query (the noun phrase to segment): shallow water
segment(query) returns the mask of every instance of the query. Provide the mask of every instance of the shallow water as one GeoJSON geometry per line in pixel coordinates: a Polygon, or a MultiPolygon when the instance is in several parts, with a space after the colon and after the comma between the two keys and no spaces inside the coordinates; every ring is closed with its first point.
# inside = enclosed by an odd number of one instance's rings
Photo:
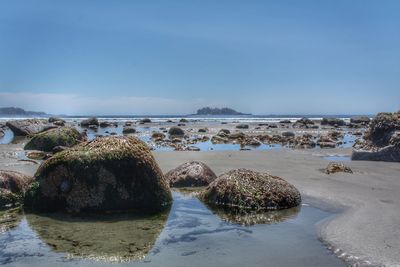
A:
{"type": "Polygon", "coordinates": [[[345,156],[335,155],[333,156],[327,156],[323,157],[323,159],[331,161],[351,161],[351,157],[349,156],[345,156]]]}
{"type": "Polygon", "coordinates": [[[192,195],[173,191],[174,202],[168,216],[164,215],[142,218],[125,215],[112,215],[96,217],[96,221],[89,218],[72,217],[60,214],[50,215],[25,215],[15,228],[0,234],[0,264],[7,266],[136,266],[302,266],[345,266],[344,262],[337,258],[321,244],[316,235],[316,223],[333,214],[305,205],[299,208],[277,212],[246,216],[227,214],[220,210],[213,212],[192,195]],[[113,262],[113,260],[133,259],[140,258],[126,262],[113,262]]]}

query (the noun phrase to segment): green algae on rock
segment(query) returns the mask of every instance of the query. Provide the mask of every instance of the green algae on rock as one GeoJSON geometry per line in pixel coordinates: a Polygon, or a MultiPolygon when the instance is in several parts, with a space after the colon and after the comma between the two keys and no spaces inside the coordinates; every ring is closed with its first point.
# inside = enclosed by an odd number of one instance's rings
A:
{"type": "Polygon", "coordinates": [[[298,206],[301,202],[301,196],[298,190],[292,185],[283,179],[266,173],[262,173],[244,169],[236,169],[223,174],[213,181],[200,196],[207,204],[219,207],[226,207],[244,211],[249,210],[258,211],[284,209],[298,206]]]}
{"type": "Polygon", "coordinates": [[[41,165],[35,175],[36,180],[25,195],[25,207],[38,211],[59,211],[64,210],[70,212],[92,212],[111,211],[132,210],[137,212],[150,213],[157,212],[169,205],[172,199],[169,187],[159,167],[146,144],[135,137],[123,137],[110,136],[106,137],[99,137],[91,141],[79,144],[69,149],[56,154],[41,165]]]}
{"type": "Polygon", "coordinates": [[[134,260],[143,259],[154,245],[157,238],[163,229],[168,217],[169,210],[168,209],[158,214],[152,215],[134,215],[126,213],[88,215],[79,216],[62,213],[40,214],[27,214],[26,218],[30,227],[37,233],[39,238],[51,247],[56,252],[67,253],[69,258],[82,258],[110,262],[123,262],[134,260]]]}
{"type": "Polygon", "coordinates": [[[22,204],[24,194],[28,187],[31,182],[32,182],[33,178],[18,172],[5,170],[0,170],[0,209],[7,208],[16,205],[22,204]]]}
{"type": "Polygon", "coordinates": [[[4,210],[0,210],[0,234],[4,232],[17,226],[22,218],[22,209],[21,207],[17,207],[15,208],[4,210]]]}
{"type": "Polygon", "coordinates": [[[52,151],[54,147],[59,146],[63,146],[70,147],[80,143],[83,139],[80,133],[76,129],[69,127],[61,127],[59,128],[51,129],[41,133],[35,134],[28,142],[23,149],[30,150],[39,150],[48,152],[52,151]]]}

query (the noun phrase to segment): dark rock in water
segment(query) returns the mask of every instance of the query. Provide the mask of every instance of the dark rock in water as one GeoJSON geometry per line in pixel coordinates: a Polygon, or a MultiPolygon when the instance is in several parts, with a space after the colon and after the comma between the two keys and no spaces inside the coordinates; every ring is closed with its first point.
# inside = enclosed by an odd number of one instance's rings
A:
{"type": "Polygon", "coordinates": [[[244,169],[233,170],[221,175],[209,185],[201,195],[201,197],[207,204],[241,210],[268,210],[283,209],[298,206],[301,202],[301,196],[298,190],[292,185],[281,178],[265,173],[261,173],[244,169]]]}
{"type": "Polygon", "coordinates": [[[334,148],[336,147],[336,143],[334,142],[318,142],[318,144],[320,147],[321,148],[334,148]]]}
{"type": "Polygon", "coordinates": [[[130,126],[126,127],[126,125],[123,129],[123,134],[131,134],[136,133],[136,129],[130,126]]]}
{"type": "Polygon", "coordinates": [[[268,128],[278,128],[278,125],[276,124],[270,124],[269,123],[268,128]]]}
{"type": "Polygon", "coordinates": [[[217,135],[220,136],[224,137],[228,136],[231,132],[227,129],[221,129],[218,133],[217,135]]]}
{"type": "Polygon", "coordinates": [[[350,118],[350,122],[356,124],[362,124],[366,125],[370,122],[370,118],[366,116],[355,116],[350,118]]]}
{"type": "Polygon", "coordinates": [[[249,125],[245,124],[239,124],[235,127],[238,129],[248,129],[249,127],[249,125]]]}
{"type": "Polygon", "coordinates": [[[101,128],[112,127],[117,127],[117,123],[113,122],[105,121],[101,121],[99,124],[99,125],[101,128]]]}
{"type": "Polygon", "coordinates": [[[323,118],[321,122],[321,125],[338,126],[343,126],[345,125],[345,121],[341,119],[335,118],[323,118]]]}
{"type": "Polygon", "coordinates": [[[178,123],[177,126],[182,127],[187,125],[183,123],[178,123]]]}
{"type": "Polygon", "coordinates": [[[48,123],[48,121],[43,119],[28,119],[26,120],[20,120],[8,121],[6,124],[12,131],[16,136],[25,136],[42,132],[52,128],[56,128],[56,126],[52,124],[48,123]]]}
{"type": "Polygon", "coordinates": [[[184,123],[188,123],[189,121],[187,119],[183,118],[179,120],[179,122],[184,123]]]}
{"type": "Polygon", "coordinates": [[[350,167],[346,166],[342,163],[334,162],[330,162],[326,168],[325,171],[325,173],[330,174],[340,172],[353,173],[353,172],[350,167]]]}
{"type": "Polygon", "coordinates": [[[188,146],[186,147],[185,147],[184,151],[200,151],[200,148],[199,148],[195,146],[188,146]]]}
{"type": "Polygon", "coordinates": [[[360,160],[383,161],[400,162],[400,113],[380,113],[370,122],[369,127],[364,136],[364,141],[356,143],[352,154],[352,160],[360,160]]]}
{"type": "Polygon", "coordinates": [[[79,144],[71,148],[56,154],[41,165],[35,175],[36,180],[32,184],[25,196],[24,205],[36,211],[98,212],[103,211],[130,210],[134,212],[152,213],[161,211],[170,204],[172,199],[168,184],[147,145],[135,137],[116,137],[108,136],[79,144]]]}
{"type": "Polygon", "coordinates": [[[302,128],[308,128],[315,124],[314,123],[313,121],[307,118],[302,118],[298,120],[294,123],[294,126],[302,128]]]}
{"type": "Polygon", "coordinates": [[[168,135],[175,136],[183,136],[185,133],[181,128],[173,126],[173,127],[170,128],[168,132],[170,134],[168,135]]]}
{"type": "Polygon", "coordinates": [[[66,121],[61,118],[57,117],[49,117],[48,122],[51,123],[57,122],[61,122],[65,123],[66,121]]]}
{"type": "Polygon", "coordinates": [[[166,173],[165,178],[169,183],[171,187],[193,187],[206,186],[214,180],[216,179],[215,173],[205,164],[201,162],[196,161],[192,161],[183,164],[172,170],[166,173]]]}
{"type": "Polygon", "coordinates": [[[141,119],[139,123],[141,124],[150,123],[152,122],[151,119],[147,118],[143,118],[145,119],[141,119]]]}
{"type": "Polygon", "coordinates": [[[197,130],[199,131],[197,132],[201,133],[205,133],[209,130],[206,128],[201,128],[197,130]]]}
{"type": "Polygon", "coordinates": [[[48,156],[45,152],[41,151],[31,151],[27,152],[26,156],[30,159],[38,160],[42,160],[48,157],[48,156]]]}
{"type": "Polygon", "coordinates": [[[22,204],[23,196],[33,179],[30,177],[21,173],[13,171],[0,170],[0,209],[10,207],[14,205],[22,204]]]}
{"type": "Polygon", "coordinates": [[[278,123],[286,124],[290,124],[292,122],[289,120],[282,120],[278,123]]]}
{"type": "Polygon", "coordinates": [[[162,140],[166,137],[164,133],[159,132],[155,132],[152,134],[152,138],[155,139],[162,140]]]}
{"type": "Polygon", "coordinates": [[[59,146],[63,146],[70,147],[75,145],[84,140],[80,133],[76,129],[69,127],[63,127],[59,128],[51,129],[50,130],[40,133],[34,135],[28,142],[23,149],[30,150],[52,151],[54,147],[59,146]]]}
{"type": "Polygon", "coordinates": [[[87,127],[95,125],[93,126],[99,126],[99,122],[97,118],[93,117],[91,118],[89,118],[85,120],[82,120],[80,124],[81,127],[87,127]]]}

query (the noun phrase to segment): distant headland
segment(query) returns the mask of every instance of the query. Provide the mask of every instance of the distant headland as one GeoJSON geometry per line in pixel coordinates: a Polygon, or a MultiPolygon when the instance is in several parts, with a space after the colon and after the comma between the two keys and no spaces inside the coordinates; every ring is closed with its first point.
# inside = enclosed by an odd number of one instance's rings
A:
{"type": "Polygon", "coordinates": [[[239,112],[234,110],[235,109],[227,108],[217,108],[203,107],[205,108],[198,109],[196,114],[194,115],[253,115],[239,112]]]}
{"type": "Polygon", "coordinates": [[[45,116],[49,115],[44,112],[26,111],[24,109],[15,107],[0,107],[0,116],[45,116]]]}

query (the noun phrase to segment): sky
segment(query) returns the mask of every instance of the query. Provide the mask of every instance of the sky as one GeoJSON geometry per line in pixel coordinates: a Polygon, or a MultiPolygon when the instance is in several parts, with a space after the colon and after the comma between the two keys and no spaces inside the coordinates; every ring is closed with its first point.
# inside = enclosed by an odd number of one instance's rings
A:
{"type": "Polygon", "coordinates": [[[263,115],[270,114],[372,114],[382,111],[400,110],[400,1],[394,0],[292,0],[258,1],[170,0],[166,1],[136,0],[47,0],[0,0],[0,106],[17,106],[28,110],[43,111],[54,114],[85,115],[113,114],[117,115],[189,114],[204,106],[230,107],[243,112],[263,115]]]}

